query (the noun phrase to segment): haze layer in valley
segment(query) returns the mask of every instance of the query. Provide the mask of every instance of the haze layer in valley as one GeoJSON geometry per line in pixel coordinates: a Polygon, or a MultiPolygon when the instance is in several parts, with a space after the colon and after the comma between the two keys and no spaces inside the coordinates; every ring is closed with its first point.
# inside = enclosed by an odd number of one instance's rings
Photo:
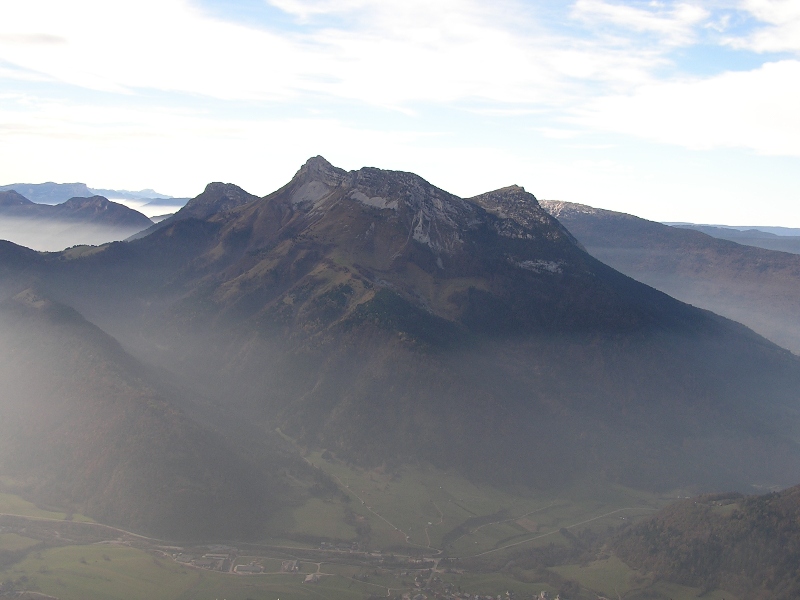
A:
{"type": "Polygon", "coordinates": [[[14,190],[0,191],[0,238],[40,251],[58,251],[76,245],[97,245],[125,239],[151,225],[152,221],[142,214],[123,205],[113,202],[102,196],[74,197],[55,205],[34,203],[14,190]]]}

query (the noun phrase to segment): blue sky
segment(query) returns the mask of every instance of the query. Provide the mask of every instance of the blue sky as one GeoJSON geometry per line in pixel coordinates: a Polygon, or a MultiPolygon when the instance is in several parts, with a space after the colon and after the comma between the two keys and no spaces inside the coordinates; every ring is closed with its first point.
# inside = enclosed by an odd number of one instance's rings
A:
{"type": "Polygon", "coordinates": [[[347,170],[367,165],[415,172],[442,188],[466,197],[516,182],[541,198],[574,201],[667,221],[800,226],[800,0],[725,0],[702,2],[669,2],[474,0],[114,0],[30,0],[0,3],[0,182],[83,181],[94,187],[134,189],[149,187],[177,196],[196,196],[209,181],[229,181],[261,196],[284,184],[308,157],[319,154],[347,170]]]}

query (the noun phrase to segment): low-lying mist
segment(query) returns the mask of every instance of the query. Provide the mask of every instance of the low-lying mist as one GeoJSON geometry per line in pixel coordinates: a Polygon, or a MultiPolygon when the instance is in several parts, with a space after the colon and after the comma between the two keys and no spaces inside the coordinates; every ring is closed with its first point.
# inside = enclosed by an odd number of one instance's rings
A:
{"type": "Polygon", "coordinates": [[[248,515],[260,523],[282,503],[271,471],[276,460],[253,461],[249,456],[239,456],[218,434],[198,423],[177,406],[184,392],[164,383],[154,372],[134,359],[114,340],[73,310],[29,289],[0,302],[0,490],[18,494],[30,500],[84,514],[107,523],[145,532],[182,538],[258,535],[259,529],[248,522],[248,515]]]}
{"type": "Polygon", "coordinates": [[[73,221],[54,221],[44,222],[40,219],[31,219],[2,216],[0,220],[0,238],[39,251],[55,252],[77,245],[99,245],[114,241],[122,241],[141,230],[137,228],[105,226],[101,225],[77,223],[73,221]]]}

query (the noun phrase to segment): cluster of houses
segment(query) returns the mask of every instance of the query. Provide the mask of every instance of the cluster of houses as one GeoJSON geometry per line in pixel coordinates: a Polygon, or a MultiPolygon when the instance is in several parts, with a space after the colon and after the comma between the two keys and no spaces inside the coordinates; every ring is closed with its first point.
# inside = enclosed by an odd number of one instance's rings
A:
{"type": "Polygon", "coordinates": [[[176,562],[208,570],[221,571],[226,572],[230,569],[232,558],[238,549],[229,546],[221,545],[213,545],[207,547],[208,552],[199,557],[193,554],[181,552],[173,554],[172,557],[176,562]]]}
{"type": "MultiPolygon", "coordinates": [[[[496,596],[464,593],[454,594],[447,594],[443,595],[438,593],[433,593],[432,597],[437,599],[456,600],[504,600],[513,599],[514,597],[513,593],[507,592],[505,596],[499,595],[496,596]]],[[[421,592],[413,595],[413,591],[402,595],[402,600],[429,600],[429,596],[421,592]]]]}
{"type": "Polygon", "coordinates": [[[324,550],[336,550],[346,552],[356,552],[360,550],[358,542],[344,542],[334,543],[323,541],[319,545],[319,549],[324,550]]]}
{"type": "Polygon", "coordinates": [[[234,568],[234,572],[241,574],[259,574],[264,572],[264,567],[254,561],[246,565],[236,565],[234,568]]]}
{"type": "MultiPolygon", "coordinates": [[[[408,592],[399,597],[403,600],[515,600],[516,597],[514,591],[507,591],[502,595],[492,595],[474,594],[467,592],[453,592],[451,584],[446,584],[443,592],[426,589],[416,592],[408,592]]],[[[558,594],[554,598],[546,591],[542,591],[537,595],[533,596],[531,600],[563,600],[558,594]]],[[[525,598],[531,598],[529,595],[525,598]]]]}
{"type": "Polygon", "coordinates": [[[173,556],[176,562],[208,570],[223,571],[227,571],[230,563],[228,554],[221,554],[209,553],[205,554],[201,557],[197,557],[189,554],[180,553],[173,556]]]}
{"type": "Polygon", "coordinates": [[[281,573],[294,573],[299,572],[301,566],[299,560],[283,560],[281,566],[281,573]]]}

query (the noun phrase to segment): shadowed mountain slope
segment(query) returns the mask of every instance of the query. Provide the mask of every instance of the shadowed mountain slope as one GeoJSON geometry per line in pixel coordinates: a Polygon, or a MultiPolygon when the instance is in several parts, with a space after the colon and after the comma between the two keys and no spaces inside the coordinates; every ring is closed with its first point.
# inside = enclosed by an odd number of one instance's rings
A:
{"type": "Polygon", "coordinates": [[[53,257],[17,275],[36,276],[52,296],[73,305],[140,355],[160,364],[212,395],[242,421],[280,427],[304,443],[330,448],[361,465],[423,460],[493,482],[552,486],[590,475],[647,488],[745,486],[755,483],[787,484],[800,478],[796,407],[800,388],[800,361],[738,324],[684,304],[618,273],[586,253],[563,227],[520,187],[510,187],[467,200],[442,191],[414,174],[369,168],[346,172],[317,157],[308,161],[287,185],[262,199],[243,198],[238,206],[168,223],[140,240],[103,247],[90,255],[53,257]]]}
{"type": "Polygon", "coordinates": [[[708,309],[744,324],[778,344],[800,354],[800,256],[753,247],[715,238],[697,231],[668,226],[625,214],[565,202],[543,201],[542,205],[571,231],[590,253],[607,264],[632,277],[686,302],[708,309]]]}
{"type": "Polygon", "coordinates": [[[175,222],[192,218],[199,219],[205,219],[217,213],[225,212],[257,200],[257,197],[232,184],[215,182],[207,185],[203,193],[187,202],[174,214],[143,231],[136,234],[131,239],[138,239],[146,236],[175,222]]]}
{"type": "Polygon", "coordinates": [[[0,303],[0,381],[4,382],[0,410],[0,469],[6,482],[14,481],[13,490],[35,501],[80,512],[101,521],[160,536],[187,539],[229,536],[248,538],[258,536],[267,517],[279,507],[284,494],[275,487],[276,477],[270,470],[242,459],[217,435],[193,422],[175,404],[185,392],[160,383],[152,372],[124,352],[118,343],[72,310],[28,289],[0,303]]]}

